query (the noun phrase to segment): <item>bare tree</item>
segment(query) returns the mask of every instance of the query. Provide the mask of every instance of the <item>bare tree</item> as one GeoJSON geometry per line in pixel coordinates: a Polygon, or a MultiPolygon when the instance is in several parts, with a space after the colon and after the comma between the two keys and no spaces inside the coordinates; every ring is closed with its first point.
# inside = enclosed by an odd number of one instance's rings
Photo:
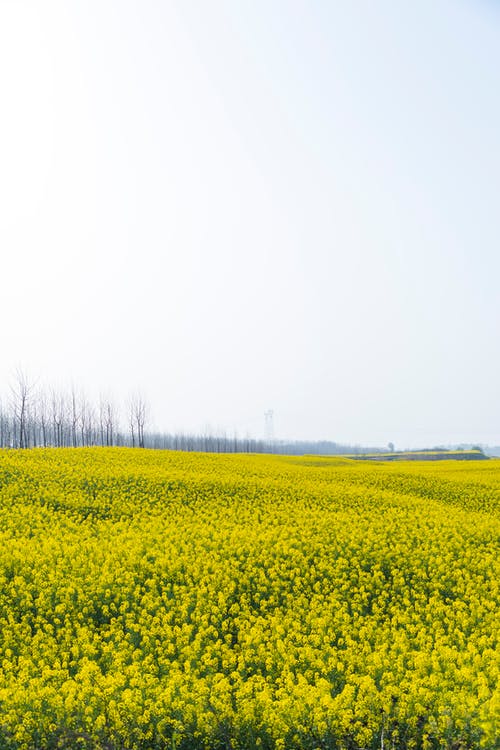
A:
{"type": "Polygon", "coordinates": [[[37,447],[39,440],[39,417],[37,400],[35,396],[31,401],[28,408],[27,423],[28,445],[32,445],[33,447],[37,447]]]}
{"type": "Polygon", "coordinates": [[[79,404],[80,416],[81,446],[91,446],[95,441],[95,437],[93,433],[94,413],[93,407],[88,403],[86,396],[82,393],[80,397],[80,406],[79,404]]]}
{"type": "Polygon", "coordinates": [[[77,448],[78,442],[78,424],[81,418],[79,398],[78,400],[74,385],[73,387],[72,385],[70,397],[71,409],[71,432],[72,446],[77,448]]]}
{"type": "Polygon", "coordinates": [[[114,438],[114,431],[115,415],[114,408],[111,402],[109,400],[106,405],[105,419],[106,429],[106,445],[111,447],[114,443],[113,436],[114,438]]]}
{"type": "Polygon", "coordinates": [[[101,396],[99,406],[99,420],[100,442],[101,445],[111,446],[114,444],[114,440],[116,424],[116,412],[112,401],[101,396]]]}
{"type": "Polygon", "coordinates": [[[7,447],[11,447],[12,443],[12,423],[7,410],[0,401],[0,447],[3,448],[7,447]]]}
{"type": "Polygon", "coordinates": [[[102,446],[105,445],[105,429],[106,411],[106,407],[104,398],[101,394],[99,402],[99,433],[98,444],[102,446]]]}
{"type": "Polygon", "coordinates": [[[136,446],[136,416],[135,397],[132,397],[129,402],[129,415],[128,413],[129,420],[129,424],[131,444],[134,449],[136,446]]]}
{"type": "Polygon", "coordinates": [[[147,416],[147,405],[141,394],[135,394],[130,401],[130,411],[129,416],[132,444],[135,448],[136,438],[138,447],[143,448],[145,447],[145,424],[147,416]]]}
{"type": "Polygon", "coordinates": [[[41,443],[45,448],[49,443],[49,419],[47,403],[45,395],[43,392],[40,392],[38,397],[39,411],[39,415],[41,435],[40,436],[41,443]]]}
{"type": "Polygon", "coordinates": [[[16,372],[16,382],[11,388],[14,420],[17,436],[16,444],[21,448],[26,448],[29,446],[28,425],[30,402],[33,390],[33,385],[29,380],[26,374],[23,370],[19,369],[16,372]]]}
{"type": "Polygon", "coordinates": [[[66,405],[64,395],[53,390],[52,389],[51,396],[52,417],[53,429],[53,442],[56,447],[64,447],[64,437],[66,417],[66,405]]]}

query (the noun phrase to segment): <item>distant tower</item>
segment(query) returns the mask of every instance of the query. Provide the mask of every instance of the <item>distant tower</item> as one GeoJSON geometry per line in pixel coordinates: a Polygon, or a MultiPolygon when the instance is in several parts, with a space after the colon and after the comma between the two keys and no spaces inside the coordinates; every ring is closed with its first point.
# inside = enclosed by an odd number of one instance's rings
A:
{"type": "Polygon", "coordinates": [[[272,443],[274,439],[274,425],[273,421],[274,417],[274,413],[273,410],[268,410],[264,413],[265,423],[265,439],[267,443],[272,443]]]}

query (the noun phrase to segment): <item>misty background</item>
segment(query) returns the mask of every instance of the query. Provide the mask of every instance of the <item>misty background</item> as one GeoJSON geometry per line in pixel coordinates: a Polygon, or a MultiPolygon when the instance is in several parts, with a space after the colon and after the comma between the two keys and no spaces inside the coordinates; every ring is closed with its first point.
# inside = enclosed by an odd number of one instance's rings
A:
{"type": "Polygon", "coordinates": [[[0,391],[7,397],[17,367],[47,388],[83,387],[90,398],[126,402],[132,392],[144,395],[157,430],[265,436],[264,412],[273,409],[275,437],[285,440],[331,440],[351,444],[420,447],[452,443],[500,443],[499,351],[500,193],[500,14],[496,3],[477,0],[410,3],[383,2],[214,2],[0,0],[0,391]]]}

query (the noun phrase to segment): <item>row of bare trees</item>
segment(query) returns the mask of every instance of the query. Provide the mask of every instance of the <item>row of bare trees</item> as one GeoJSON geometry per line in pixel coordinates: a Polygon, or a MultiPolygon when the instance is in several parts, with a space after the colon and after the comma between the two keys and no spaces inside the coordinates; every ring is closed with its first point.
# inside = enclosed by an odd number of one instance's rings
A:
{"type": "Polygon", "coordinates": [[[129,399],[125,409],[119,409],[113,401],[106,397],[100,397],[96,403],[92,402],[81,389],[71,387],[65,391],[52,388],[44,389],[28,378],[24,372],[18,370],[7,395],[0,403],[0,448],[123,446],[190,451],[229,453],[328,454],[349,454],[368,451],[374,452],[380,449],[345,445],[332,442],[257,440],[250,437],[229,436],[223,432],[214,435],[209,429],[204,434],[166,433],[146,429],[149,418],[147,403],[141,394],[136,394],[129,399]]]}
{"type": "Polygon", "coordinates": [[[111,399],[100,397],[98,404],[93,404],[83,391],[73,387],[66,392],[52,388],[48,389],[40,388],[22,372],[18,372],[7,397],[0,401],[0,447],[24,448],[41,446],[70,447],[128,445],[135,447],[145,447],[145,428],[147,416],[147,405],[142,395],[134,395],[127,404],[127,426],[124,430],[119,411],[111,399]]]}
{"type": "Polygon", "coordinates": [[[82,390],[72,387],[65,391],[53,388],[41,388],[21,371],[17,371],[7,397],[0,401],[0,448],[127,446],[138,448],[150,448],[223,453],[234,452],[270,452],[272,446],[264,441],[255,440],[249,437],[241,438],[220,433],[215,435],[207,433],[201,435],[159,432],[146,429],[149,417],[147,402],[141,394],[134,394],[123,409],[119,409],[114,401],[106,397],[100,397],[97,403],[93,403],[82,390]]]}

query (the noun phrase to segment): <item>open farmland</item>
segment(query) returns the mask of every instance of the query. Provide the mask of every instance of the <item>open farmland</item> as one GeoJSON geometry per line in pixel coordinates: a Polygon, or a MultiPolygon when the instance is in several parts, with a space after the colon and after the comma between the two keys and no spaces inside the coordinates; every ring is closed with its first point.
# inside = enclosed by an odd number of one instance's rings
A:
{"type": "Polygon", "coordinates": [[[500,461],[378,464],[336,459],[197,454],[121,449],[0,451],[0,748],[158,748],[193,749],[386,748],[496,748],[499,701],[498,613],[500,461]]]}

